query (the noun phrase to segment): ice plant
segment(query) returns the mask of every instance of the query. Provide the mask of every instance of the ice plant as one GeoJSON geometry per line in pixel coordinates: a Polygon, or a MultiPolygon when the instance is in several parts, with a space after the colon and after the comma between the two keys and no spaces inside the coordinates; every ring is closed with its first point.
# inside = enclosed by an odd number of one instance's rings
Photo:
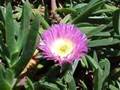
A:
{"type": "Polygon", "coordinates": [[[71,63],[75,60],[79,60],[79,58],[85,54],[88,50],[87,45],[87,39],[86,35],[79,30],[80,29],[74,26],[75,25],[67,24],[56,24],[52,26],[47,29],[42,35],[39,45],[38,44],[38,49],[42,50],[42,52],[45,58],[47,58],[47,60],[54,60],[54,61],[59,63],[60,64],[64,63],[65,62],[71,63]]]}

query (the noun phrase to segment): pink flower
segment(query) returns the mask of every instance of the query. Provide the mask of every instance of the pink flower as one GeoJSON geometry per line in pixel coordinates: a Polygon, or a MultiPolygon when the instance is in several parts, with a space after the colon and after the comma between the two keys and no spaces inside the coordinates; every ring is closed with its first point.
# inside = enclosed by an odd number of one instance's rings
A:
{"type": "Polygon", "coordinates": [[[60,64],[64,63],[65,62],[71,63],[75,60],[79,60],[82,56],[86,54],[88,50],[87,43],[87,39],[86,35],[79,30],[80,29],[74,26],[75,25],[67,24],[56,24],[52,26],[45,31],[42,35],[40,42],[38,46],[38,49],[42,50],[42,53],[47,60],[54,60],[54,61],[59,63],[60,64]]]}

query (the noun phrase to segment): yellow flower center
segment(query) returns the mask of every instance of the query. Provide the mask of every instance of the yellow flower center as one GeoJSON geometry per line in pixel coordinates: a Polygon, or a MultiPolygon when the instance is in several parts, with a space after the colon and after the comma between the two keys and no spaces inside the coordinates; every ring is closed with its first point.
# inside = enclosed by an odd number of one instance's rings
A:
{"type": "Polygon", "coordinates": [[[63,39],[59,39],[55,41],[54,41],[51,48],[52,52],[53,53],[60,56],[60,57],[64,57],[70,54],[73,50],[74,45],[73,44],[70,40],[63,39]]]}

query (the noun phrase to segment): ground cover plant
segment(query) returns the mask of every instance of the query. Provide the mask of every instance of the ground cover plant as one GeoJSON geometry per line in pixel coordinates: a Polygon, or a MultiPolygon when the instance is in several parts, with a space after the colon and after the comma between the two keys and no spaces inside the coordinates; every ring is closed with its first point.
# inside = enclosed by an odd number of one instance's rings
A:
{"type": "Polygon", "coordinates": [[[120,0],[0,0],[0,90],[120,90],[120,8],[120,0]]]}

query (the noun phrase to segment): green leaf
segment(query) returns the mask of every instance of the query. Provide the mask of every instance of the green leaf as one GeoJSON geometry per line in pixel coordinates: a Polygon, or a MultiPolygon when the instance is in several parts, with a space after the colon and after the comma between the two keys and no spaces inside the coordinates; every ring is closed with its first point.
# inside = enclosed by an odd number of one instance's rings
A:
{"type": "Polygon", "coordinates": [[[48,23],[42,15],[41,16],[39,12],[34,12],[35,16],[36,14],[39,15],[39,19],[41,24],[42,24],[43,28],[46,29],[50,26],[49,25],[48,23]]]}
{"type": "Polygon", "coordinates": [[[6,12],[5,23],[6,31],[5,29],[6,33],[6,42],[11,56],[17,52],[16,44],[15,37],[15,29],[16,31],[15,27],[14,22],[12,15],[12,8],[10,3],[9,2],[6,8],[6,12]]]}
{"type": "Polygon", "coordinates": [[[110,33],[108,32],[101,32],[104,30],[110,26],[111,26],[111,23],[110,23],[107,25],[98,25],[100,26],[93,25],[89,23],[80,23],[76,25],[76,26],[80,28],[81,31],[85,33],[88,37],[97,36],[110,36],[110,33]]]}
{"type": "Polygon", "coordinates": [[[77,6],[72,7],[78,11],[78,9],[80,13],[81,11],[81,10],[87,6],[87,3],[81,3],[79,4],[75,5],[77,6]]]}
{"type": "Polygon", "coordinates": [[[4,22],[5,24],[5,20],[4,11],[5,10],[1,5],[0,7],[0,21],[4,22]]]}
{"type": "Polygon", "coordinates": [[[80,81],[82,88],[82,90],[88,90],[86,85],[81,79],[80,81]]]}
{"type": "Polygon", "coordinates": [[[77,60],[76,59],[72,65],[72,72],[71,72],[73,75],[78,65],[79,61],[77,60]]]}
{"type": "Polygon", "coordinates": [[[110,37],[111,36],[110,32],[100,32],[96,34],[93,36],[102,37],[110,37]]]}
{"type": "Polygon", "coordinates": [[[100,66],[103,71],[103,76],[102,77],[103,81],[107,78],[110,72],[110,64],[109,60],[105,59],[102,59],[99,63],[100,66]]]}
{"type": "Polygon", "coordinates": [[[98,8],[99,8],[99,6],[103,5],[103,0],[91,0],[87,6],[86,5],[86,9],[85,7],[83,11],[82,9],[82,12],[76,17],[71,21],[71,23],[75,23],[85,20],[87,17],[88,19],[88,16],[98,8]]]}
{"type": "Polygon", "coordinates": [[[120,40],[119,39],[107,38],[105,39],[93,40],[89,41],[89,47],[96,47],[105,46],[112,45],[120,43],[120,40]]]}
{"type": "Polygon", "coordinates": [[[110,64],[108,60],[106,59],[101,60],[98,65],[98,62],[94,60],[94,59],[87,55],[87,57],[86,55],[87,60],[90,64],[94,70],[94,77],[93,75],[94,79],[94,90],[102,90],[102,87],[105,80],[108,76],[110,71],[110,64]],[[101,77],[102,77],[102,78],[101,79],[101,77]]]}
{"type": "Polygon", "coordinates": [[[68,14],[71,13],[75,14],[76,12],[76,10],[72,8],[59,8],[55,11],[62,13],[68,14]]]}
{"type": "Polygon", "coordinates": [[[15,83],[14,74],[11,70],[5,70],[4,66],[1,64],[0,65],[0,90],[12,90],[13,87],[15,83]]]}
{"type": "Polygon", "coordinates": [[[33,83],[32,82],[28,77],[25,85],[26,90],[35,90],[34,87],[33,83]]]}
{"type": "Polygon", "coordinates": [[[119,90],[119,89],[112,85],[109,85],[109,89],[112,90],[119,90]]]}
{"type": "Polygon", "coordinates": [[[5,59],[6,65],[10,66],[8,65],[10,61],[11,60],[6,57],[9,57],[9,53],[8,48],[5,43],[4,40],[5,42],[5,28],[2,22],[0,22],[0,56],[2,59],[3,62],[5,59]]]}
{"type": "Polygon", "coordinates": [[[96,69],[94,73],[94,90],[102,90],[104,84],[107,77],[108,77],[110,70],[110,63],[107,59],[103,59],[99,62],[100,68],[96,69]],[[101,79],[101,77],[102,77],[102,78],[101,79]]]}
{"type": "Polygon", "coordinates": [[[87,59],[88,63],[90,63],[90,65],[94,68],[92,69],[97,69],[101,67],[99,66],[97,61],[98,60],[96,60],[91,57],[87,55],[86,57],[86,61],[87,59]]]}
{"type": "Polygon", "coordinates": [[[119,8],[113,5],[109,4],[104,4],[106,9],[113,10],[111,11],[116,11],[118,8],[119,10],[119,8]]]}
{"type": "Polygon", "coordinates": [[[109,24],[105,25],[101,25],[97,26],[99,25],[95,25],[88,23],[80,23],[76,25],[76,26],[80,28],[81,31],[85,33],[88,37],[96,36],[100,36],[98,35],[103,36],[110,36],[110,33],[109,32],[105,32],[104,30],[111,27],[112,25],[111,21],[109,24]],[[104,32],[103,33],[103,31],[104,31],[104,32]]]}
{"type": "Polygon", "coordinates": [[[77,90],[76,87],[75,81],[73,77],[71,81],[71,82],[68,83],[68,86],[69,90],[77,90]]]}
{"type": "Polygon", "coordinates": [[[22,11],[23,9],[22,14],[22,19],[21,17],[22,21],[21,19],[21,25],[20,29],[21,29],[19,32],[17,43],[18,49],[20,52],[23,47],[24,47],[27,40],[27,37],[30,30],[30,21],[32,14],[32,10],[29,3],[27,2],[25,3],[24,3],[23,7],[22,11]]]}
{"type": "Polygon", "coordinates": [[[94,26],[86,26],[84,27],[80,27],[80,30],[87,35],[88,35],[88,33],[97,28],[94,26]]]}
{"type": "Polygon", "coordinates": [[[49,25],[45,19],[44,20],[44,16],[43,18],[39,13],[39,19],[43,27],[46,29],[50,26],[49,25]]]}
{"type": "Polygon", "coordinates": [[[91,37],[89,36],[93,36],[99,33],[104,30],[107,26],[103,25],[101,25],[97,27],[88,32],[87,35],[87,36],[91,37]]]}
{"type": "Polygon", "coordinates": [[[46,29],[50,26],[49,25],[45,18],[40,14],[39,10],[34,10],[33,12],[35,16],[36,14],[39,15],[39,19],[41,24],[42,24],[43,28],[46,29]]]}
{"type": "Polygon", "coordinates": [[[77,90],[76,87],[75,81],[72,74],[69,72],[64,76],[64,79],[68,86],[67,87],[68,90],[77,90]]]}
{"type": "Polygon", "coordinates": [[[60,70],[60,66],[56,65],[52,66],[48,72],[47,72],[45,76],[44,74],[44,77],[39,80],[39,81],[34,83],[35,90],[40,90],[38,89],[45,90],[67,90],[66,87],[65,83],[61,80],[63,80],[63,76],[66,74],[62,75],[60,75],[60,70]],[[59,78],[58,75],[59,75],[61,76],[59,78]]]}
{"type": "Polygon", "coordinates": [[[95,27],[96,29],[96,26],[90,23],[85,22],[81,22],[75,25],[78,27],[95,27]]]}
{"type": "Polygon", "coordinates": [[[96,51],[94,51],[93,54],[94,61],[95,59],[97,63],[98,61],[98,59],[96,51]]]}
{"type": "Polygon", "coordinates": [[[61,19],[60,23],[66,23],[71,19],[71,15],[69,14],[67,15],[62,19],[61,19]]]}
{"type": "Polygon", "coordinates": [[[102,75],[101,71],[100,73],[100,68],[99,68],[95,70],[94,73],[94,81],[93,82],[94,86],[94,90],[102,90],[102,85],[103,83],[101,79],[102,75]]]}
{"type": "Polygon", "coordinates": [[[88,63],[85,57],[82,57],[81,61],[80,61],[82,66],[86,68],[88,68],[88,63]]]}
{"type": "Polygon", "coordinates": [[[67,72],[63,77],[66,83],[72,82],[71,81],[73,77],[71,73],[69,72],[67,72]]]}
{"type": "Polygon", "coordinates": [[[44,82],[40,81],[38,82],[37,82],[34,84],[35,90],[60,90],[57,86],[56,84],[48,82],[44,82]]]}
{"type": "Polygon", "coordinates": [[[62,82],[64,82],[63,79],[59,79],[61,80],[57,80],[55,83],[56,85],[57,83],[57,85],[60,89],[61,90],[67,90],[66,86],[67,88],[67,85],[62,82]]]}
{"type": "Polygon", "coordinates": [[[7,69],[5,73],[5,78],[12,88],[13,87],[14,87],[16,80],[15,76],[12,70],[11,69],[7,69]]]}
{"type": "Polygon", "coordinates": [[[116,81],[118,87],[120,90],[120,82],[118,81],[116,81]]]}
{"type": "Polygon", "coordinates": [[[116,34],[120,35],[120,9],[116,10],[113,14],[113,26],[116,33],[116,34]]]}
{"type": "Polygon", "coordinates": [[[111,13],[115,11],[108,9],[102,9],[100,10],[99,10],[93,13],[93,14],[97,14],[106,13],[111,13]]]}
{"type": "Polygon", "coordinates": [[[26,42],[25,43],[25,47],[23,49],[20,59],[12,68],[15,72],[16,75],[19,75],[20,73],[25,67],[31,58],[36,48],[36,43],[38,34],[39,26],[40,22],[39,24],[39,16],[35,16],[35,18],[32,23],[31,28],[29,31],[28,35],[27,36],[26,42]]]}

